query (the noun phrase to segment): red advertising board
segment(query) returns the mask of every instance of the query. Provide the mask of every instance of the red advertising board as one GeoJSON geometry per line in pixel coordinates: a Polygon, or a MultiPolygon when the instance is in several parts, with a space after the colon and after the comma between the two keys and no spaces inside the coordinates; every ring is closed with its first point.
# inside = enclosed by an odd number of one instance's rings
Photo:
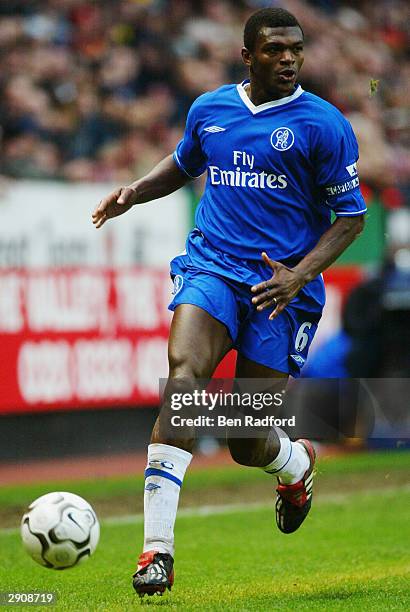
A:
{"type": "Polygon", "coordinates": [[[171,285],[167,271],[150,268],[109,269],[101,268],[79,268],[54,270],[14,270],[0,271],[0,292],[1,376],[0,413],[5,413],[119,405],[150,405],[158,402],[158,379],[167,373],[167,344],[170,316],[167,306],[170,296],[171,285]]]}

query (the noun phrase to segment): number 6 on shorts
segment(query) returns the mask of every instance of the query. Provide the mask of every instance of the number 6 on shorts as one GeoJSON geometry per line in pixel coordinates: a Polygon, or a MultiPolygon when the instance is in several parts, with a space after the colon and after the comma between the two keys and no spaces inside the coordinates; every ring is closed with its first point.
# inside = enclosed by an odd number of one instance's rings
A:
{"type": "Polygon", "coordinates": [[[305,322],[301,324],[301,325],[297,333],[295,341],[295,350],[298,352],[302,352],[305,347],[309,341],[309,337],[305,330],[312,327],[312,322],[305,322]]]}

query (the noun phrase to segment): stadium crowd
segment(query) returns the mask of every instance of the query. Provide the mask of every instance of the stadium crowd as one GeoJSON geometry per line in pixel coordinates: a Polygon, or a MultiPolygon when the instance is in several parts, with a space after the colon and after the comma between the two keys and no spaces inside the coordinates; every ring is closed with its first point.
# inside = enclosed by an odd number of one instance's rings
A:
{"type": "Polygon", "coordinates": [[[301,82],[304,87],[335,104],[348,116],[357,134],[361,150],[360,170],[363,183],[385,194],[386,206],[399,207],[405,204],[409,189],[410,159],[408,151],[409,129],[409,111],[406,107],[406,91],[410,70],[406,29],[407,3],[403,0],[369,0],[340,2],[336,0],[269,2],[258,0],[107,0],[9,0],[0,4],[1,96],[1,173],[6,176],[82,181],[110,180],[122,184],[142,174],[172,150],[181,136],[188,107],[199,94],[227,82],[238,82],[247,76],[240,55],[243,25],[250,13],[265,6],[281,5],[295,13],[303,25],[306,38],[306,56],[301,82]]]}

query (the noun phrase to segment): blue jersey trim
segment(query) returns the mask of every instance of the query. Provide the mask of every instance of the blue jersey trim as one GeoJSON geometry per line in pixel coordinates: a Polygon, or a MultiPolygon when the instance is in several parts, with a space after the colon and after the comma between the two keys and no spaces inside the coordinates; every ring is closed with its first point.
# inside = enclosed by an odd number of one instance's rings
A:
{"type": "Polygon", "coordinates": [[[345,212],[337,212],[335,211],[336,216],[352,216],[361,215],[367,212],[368,209],[366,208],[363,209],[359,211],[345,212]]]}
{"type": "Polygon", "coordinates": [[[169,473],[159,469],[153,468],[149,468],[145,470],[145,475],[144,473],[145,478],[155,475],[156,476],[160,476],[170,480],[175,483],[180,487],[182,486],[182,481],[173,475],[169,473]]]}
{"type": "Polygon", "coordinates": [[[185,168],[182,164],[180,160],[176,151],[175,151],[173,155],[173,158],[177,165],[189,178],[194,179],[199,177],[202,173],[198,175],[195,176],[190,174],[185,168]]]}

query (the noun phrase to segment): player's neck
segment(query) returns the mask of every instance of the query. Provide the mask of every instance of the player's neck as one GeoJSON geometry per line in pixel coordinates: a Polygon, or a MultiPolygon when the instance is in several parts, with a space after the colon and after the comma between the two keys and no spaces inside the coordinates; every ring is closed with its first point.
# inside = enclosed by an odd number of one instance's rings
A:
{"type": "Polygon", "coordinates": [[[284,92],[268,92],[255,83],[250,82],[244,85],[244,89],[252,103],[256,106],[269,102],[287,97],[293,94],[297,90],[295,88],[290,92],[282,93],[284,92]]]}

